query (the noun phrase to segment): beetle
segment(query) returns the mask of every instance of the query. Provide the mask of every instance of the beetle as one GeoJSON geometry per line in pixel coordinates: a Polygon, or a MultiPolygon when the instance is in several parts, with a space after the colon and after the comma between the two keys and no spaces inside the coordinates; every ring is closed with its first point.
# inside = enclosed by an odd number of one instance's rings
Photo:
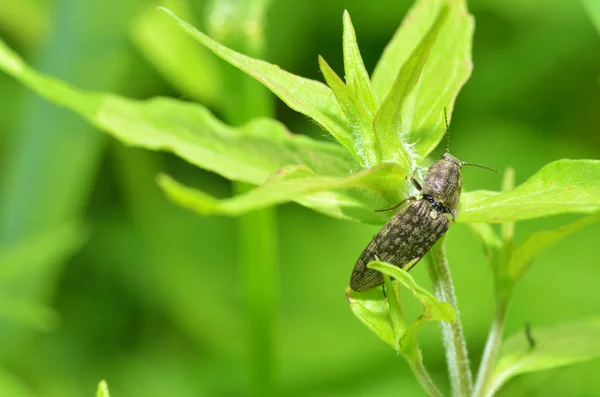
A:
{"type": "Polygon", "coordinates": [[[363,251],[355,264],[350,281],[350,288],[358,292],[365,291],[379,286],[384,283],[383,275],[379,271],[367,268],[368,263],[374,260],[387,262],[408,271],[426,254],[440,237],[445,234],[450,225],[449,215],[455,222],[462,188],[461,170],[464,165],[475,166],[497,172],[497,170],[477,164],[469,163],[461,161],[449,153],[449,130],[445,110],[444,113],[447,140],[445,153],[428,168],[422,187],[413,174],[410,181],[420,193],[420,199],[412,196],[405,199],[390,208],[376,211],[387,211],[396,209],[407,201],[410,202],[397,211],[374,237],[363,251]]]}

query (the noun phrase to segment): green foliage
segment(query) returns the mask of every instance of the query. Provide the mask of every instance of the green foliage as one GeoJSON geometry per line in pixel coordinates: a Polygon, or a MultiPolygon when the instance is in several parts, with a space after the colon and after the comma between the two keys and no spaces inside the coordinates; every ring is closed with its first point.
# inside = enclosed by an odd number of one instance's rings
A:
{"type": "Polygon", "coordinates": [[[594,223],[600,221],[600,215],[594,215],[592,216],[584,217],[574,222],[554,230],[543,231],[534,233],[530,235],[513,250],[511,258],[506,267],[505,271],[506,275],[515,282],[519,280],[532,262],[543,250],[555,244],[561,239],[579,230],[584,227],[594,223]]]}
{"type": "Polygon", "coordinates": [[[438,301],[430,292],[419,286],[411,275],[402,269],[384,262],[374,261],[369,263],[368,267],[377,270],[394,279],[409,290],[412,294],[423,306],[423,313],[409,324],[405,320],[401,307],[398,284],[393,285],[387,279],[386,286],[387,301],[381,299],[381,291],[371,291],[364,293],[357,293],[348,289],[346,294],[353,312],[370,330],[400,353],[412,360],[420,360],[416,336],[422,325],[431,320],[451,322],[455,320],[455,312],[448,303],[438,301]],[[375,295],[379,295],[379,299],[374,299],[375,295]]]}
{"type": "MultiPolygon", "coordinates": [[[[0,50],[0,67],[50,99],[79,113],[93,123],[128,144],[155,150],[169,150],[198,166],[218,173],[230,179],[257,184],[269,180],[269,187],[252,193],[250,199],[243,197],[234,199],[236,209],[229,212],[230,201],[218,205],[212,199],[210,206],[217,209],[200,211],[238,214],[269,205],[292,200],[334,217],[379,224],[387,217],[372,212],[375,202],[379,208],[398,202],[397,189],[410,168],[386,166],[372,168],[360,175],[367,175],[378,183],[354,183],[364,178],[349,175],[358,165],[338,146],[289,134],[281,124],[271,120],[259,119],[237,128],[224,125],[201,106],[163,98],[142,102],[129,100],[112,95],[86,93],[40,75],[28,67],[13,53],[4,46],[0,50]],[[310,178],[292,192],[284,185],[275,199],[273,192],[277,187],[273,181],[286,178],[268,177],[292,164],[307,166],[308,172],[295,173],[294,178],[310,178]],[[262,205],[255,204],[263,198],[262,205]]],[[[598,185],[593,177],[598,171],[599,162],[591,160],[562,160],[547,166],[523,184],[510,192],[500,193],[481,191],[464,194],[458,220],[462,222],[499,222],[511,219],[523,219],[568,212],[591,212],[600,209],[598,185]]],[[[267,85],[285,100],[296,101],[330,112],[338,106],[329,103],[336,98],[329,89],[317,82],[292,75],[273,65],[246,57],[216,43],[184,22],[178,21],[187,31],[214,51],[267,85]]],[[[323,61],[321,66],[345,108],[363,112],[356,120],[369,116],[366,108],[359,108],[357,100],[352,98],[341,80],[336,79],[323,61]]],[[[433,32],[409,58],[410,62],[424,62],[435,37],[433,32]]],[[[357,139],[347,128],[344,133],[350,155],[356,155],[357,139]]],[[[202,193],[186,199],[181,195],[192,189],[179,189],[179,193],[170,195],[196,209],[202,206],[191,205],[202,193]]],[[[304,112],[321,123],[323,112],[312,109],[304,112]]],[[[445,7],[434,27],[437,32],[446,16],[445,7]]],[[[380,137],[388,148],[400,143],[380,137]]],[[[412,74],[413,69],[400,68],[399,79],[407,73],[412,74]]],[[[406,150],[410,150],[409,137],[404,137],[401,142],[406,150]]],[[[345,117],[338,114],[334,117],[341,120],[345,117]]]]}
{"type": "Polygon", "coordinates": [[[528,219],[564,213],[591,213],[600,211],[600,160],[558,160],[545,166],[525,182],[514,189],[500,193],[485,191],[477,191],[464,194],[461,199],[460,216],[457,220],[461,222],[503,222],[528,219]]]}
{"type": "Polygon", "coordinates": [[[508,338],[503,345],[500,356],[494,370],[490,386],[487,395],[492,395],[511,378],[521,374],[552,369],[600,358],[600,346],[597,340],[600,333],[600,318],[592,318],[575,322],[566,323],[552,327],[541,328],[533,327],[532,334],[535,344],[531,346],[524,333],[519,333],[508,338]]]}
{"type": "Polygon", "coordinates": [[[168,9],[161,8],[169,17],[173,18],[182,29],[223,59],[255,78],[263,84],[293,109],[313,119],[320,124],[353,154],[353,146],[347,123],[336,104],[333,94],[326,86],[319,82],[294,75],[283,70],[275,65],[246,56],[221,45],[179,18],[168,9]]]}
{"type": "MultiPolygon", "coordinates": [[[[473,20],[464,1],[418,0],[380,58],[370,80],[348,11],[343,15],[343,79],[319,56],[319,66],[327,85],[286,72],[277,66],[242,54],[205,35],[166,8],[160,8],[183,30],[169,29],[170,20],[153,10],[142,13],[133,27],[133,38],[145,54],[180,91],[231,116],[223,86],[229,79],[207,49],[260,82],[293,109],[313,119],[339,142],[325,142],[290,133],[281,123],[267,118],[255,119],[236,127],[224,124],[204,106],[165,98],[137,101],[110,94],[85,92],[34,71],[0,40],[0,68],[51,102],[68,108],[127,145],[171,152],[189,163],[232,180],[258,185],[255,189],[236,187],[237,196],[223,199],[185,185],[162,173],[157,182],[173,202],[204,215],[215,214],[236,216],[292,200],[331,217],[377,224],[383,223],[390,214],[374,213],[372,209],[389,207],[405,196],[406,176],[432,152],[444,135],[443,109],[447,107],[451,116],[457,94],[470,75],[473,20]],[[194,47],[193,38],[205,47],[194,47]]],[[[497,304],[504,311],[517,282],[540,253],[563,238],[600,219],[600,160],[565,160],[551,162],[513,190],[514,174],[507,172],[502,192],[480,191],[464,192],[457,221],[467,223],[482,242],[493,271],[497,304]],[[515,221],[568,213],[592,214],[558,229],[533,233],[515,245],[515,221]],[[503,223],[500,234],[489,223],[503,223]]],[[[389,264],[373,261],[369,266],[385,274],[387,302],[378,290],[364,293],[346,292],[352,311],[375,334],[407,359],[423,385],[428,382],[416,336],[424,323],[434,320],[460,324],[452,307],[418,285],[407,272],[389,264]],[[401,284],[423,305],[423,313],[413,321],[406,321],[399,293],[401,284]]],[[[523,335],[508,340],[502,347],[501,357],[491,375],[483,372],[481,395],[491,394],[514,375],[588,360],[600,355],[596,350],[584,348],[594,344],[593,335],[599,333],[596,319],[546,330],[534,328],[535,348],[525,347],[523,335]]],[[[0,254],[0,279],[2,283],[36,266],[29,256],[42,255],[50,264],[54,255],[63,259],[81,243],[71,232],[65,237],[55,230],[53,242],[28,245],[12,259],[0,254]]],[[[49,328],[56,322],[55,313],[42,304],[5,299],[0,291],[0,316],[42,328],[49,328]]],[[[274,218],[256,218],[244,219],[245,237],[256,227],[273,237],[274,218]]],[[[185,2],[170,1],[167,5],[188,21],[194,19],[185,2]]],[[[256,31],[239,30],[246,36],[248,53],[263,44],[256,31]]],[[[230,43],[237,43],[235,35],[212,20],[215,35],[230,43]]],[[[154,248],[164,265],[172,265],[166,246],[154,248]]],[[[496,357],[493,348],[481,368],[492,368],[496,357]]],[[[109,397],[105,381],[99,384],[97,396],[109,397]]],[[[260,287],[262,271],[252,275],[252,262],[246,268],[260,287]]],[[[180,284],[165,288],[165,295],[177,295],[180,284]]],[[[196,310],[176,308],[181,318],[196,310]]],[[[148,206],[139,218],[143,224],[152,207],[148,206]]],[[[258,12],[262,15],[265,2],[255,2],[258,12]]],[[[205,325],[197,322],[194,328],[201,335],[205,325]]],[[[502,326],[497,338],[491,344],[500,347],[502,326]]],[[[183,274],[176,280],[195,284],[183,274]]],[[[430,394],[436,395],[435,387],[425,387],[430,394]]],[[[216,2],[216,6],[229,7],[228,2],[216,2]]],[[[146,223],[153,232],[161,227],[146,223]]],[[[257,303],[265,296],[257,293],[257,303]]],[[[195,321],[187,319],[184,328],[195,321]]],[[[186,298],[174,301],[186,304],[186,298]]]]}
{"type": "Polygon", "coordinates": [[[254,210],[289,201],[296,200],[326,214],[350,218],[360,218],[378,220],[375,213],[370,213],[361,205],[361,201],[369,197],[353,199],[352,191],[347,190],[346,196],[340,189],[358,189],[369,190],[392,197],[397,186],[405,180],[405,173],[395,164],[388,163],[377,166],[346,177],[332,177],[316,175],[312,170],[305,166],[285,166],[258,188],[225,200],[218,200],[200,191],[188,188],[178,183],[166,176],[159,177],[159,183],[171,199],[183,206],[194,210],[202,214],[214,214],[237,215],[254,210]],[[334,197],[337,202],[344,202],[343,212],[335,214],[336,208],[332,208],[330,203],[321,203],[318,195],[310,196],[315,193],[330,191],[334,189],[338,190],[334,197]],[[344,195],[347,199],[343,200],[344,195]]]}
{"type": "Polygon", "coordinates": [[[437,0],[433,1],[417,1],[407,15],[383,53],[373,73],[372,83],[375,94],[382,101],[388,97],[391,87],[403,80],[410,81],[401,70],[405,67],[407,72],[425,56],[427,60],[419,76],[410,77],[414,85],[411,95],[403,100],[407,103],[402,103],[402,121],[401,132],[404,144],[408,143],[417,160],[424,158],[435,148],[445,133],[443,114],[446,107],[450,118],[456,97],[470,75],[472,70],[471,49],[474,22],[466,7],[466,1],[455,1],[451,2],[437,0]],[[436,18],[444,18],[446,6],[449,12],[443,26],[438,26],[442,21],[436,18]],[[435,38],[435,43],[430,42],[435,38]],[[413,81],[417,77],[418,82],[413,81]]]}
{"type": "Polygon", "coordinates": [[[411,153],[414,140],[408,140],[406,131],[411,131],[410,124],[412,118],[407,110],[413,104],[409,102],[409,97],[420,79],[423,69],[438,35],[448,16],[448,6],[444,5],[439,12],[431,27],[410,56],[400,69],[394,83],[385,98],[373,121],[378,140],[378,149],[383,160],[397,162],[406,169],[410,169],[413,165],[415,155],[411,153]],[[412,143],[409,147],[406,142],[412,143]]]}

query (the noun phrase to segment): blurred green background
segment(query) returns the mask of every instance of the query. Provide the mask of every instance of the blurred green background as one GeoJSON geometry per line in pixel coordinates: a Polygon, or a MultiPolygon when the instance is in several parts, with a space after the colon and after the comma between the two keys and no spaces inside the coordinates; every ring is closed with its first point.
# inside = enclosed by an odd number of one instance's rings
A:
{"type": "MultiPolygon", "coordinates": [[[[41,100],[4,74],[0,78],[0,396],[92,396],[99,379],[107,379],[112,396],[234,396],[247,394],[252,373],[245,306],[235,218],[199,217],[172,205],[157,188],[154,177],[163,170],[222,198],[233,194],[230,182],[168,155],[127,148],[83,122],[77,116],[41,100]]],[[[474,73],[458,98],[452,125],[452,153],[461,159],[500,169],[515,167],[518,184],[548,162],[563,158],[599,158],[600,39],[582,4],[574,0],[534,1],[472,0],[468,5],[477,22],[473,47],[474,73]]],[[[279,246],[273,372],[281,396],[423,395],[407,364],[352,316],[343,293],[356,259],[377,228],[330,219],[292,203],[275,209],[279,246]]],[[[172,24],[151,24],[150,33],[142,31],[140,15],[152,15],[155,2],[139,0],[0,0],[0,36],[36,68],[85,89],[102,90],[140,99],[163,95],[204,102],[218,115],[236,123],[245,118],[226,105],[236,93],[211,77],[214,70],[228,70],[215,58],[206,59],[206,70],[187,69],[190,76],[198,76],[197,88],[181,83],[161,58],[153,57],[145,45],[178,29],[172,24]]],[[[337,71],[341,71],[342,10],[350,11],[367,68],[370,72],[412,2],[408,1],[361,0],[295,1],[272,0],[264,21],[264,58],[294,73],[323,81],[316,58],[321,53],[337,71]]],[[[567,238],[541,255],[518,286],[509,313],[507,333],[522,332],[524,321],[540,327],[597,314],[600,308],[597,285],[600,279],[599,224],[567,238]]],[[[464,225],[455,225],[448,236],[448,250],[473,366],[478,363],[493,312],[492,277],[477,241],[464,225]]],[[[500,395],[600,395],[599,361],[516,378],[500,395]]],[[[447,389],[445,360],[438,327],[429,324],[421,336],[426,364],[443,388],[447,389]]],[[[331,141],[314,123],[276,102],[276,115],[294,132],[331,141]]],[[[500,177],[472,167],[463,172],[464,190],[500,189],[500,177]]],[[[562,216],[518,223],[517,241],[535,230],[560,226],[576,216],[562,216]]],[[[216,2],[188,1],[194,23],[206,32],[216,2]]],[[[429,284],[424,265],[412,271],[421,284],[429,284]]]]}

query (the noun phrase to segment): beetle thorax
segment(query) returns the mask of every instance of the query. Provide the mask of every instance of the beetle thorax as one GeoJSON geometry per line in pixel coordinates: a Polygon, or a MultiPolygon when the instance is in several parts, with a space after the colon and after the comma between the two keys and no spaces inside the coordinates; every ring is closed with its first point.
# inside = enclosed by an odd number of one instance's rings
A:
{"type": "Polygon", "coordinates": [[[462,186],[461,173],[460,175],[461,163],[459,160],[447,153],[445,153],[440,160],[436,161],[430,166],[426,175],[421,193],[425,197],[430,197],[434,200],[434,205],[444,209],[448,212],[454,215],[458,207],[462,186]]]}

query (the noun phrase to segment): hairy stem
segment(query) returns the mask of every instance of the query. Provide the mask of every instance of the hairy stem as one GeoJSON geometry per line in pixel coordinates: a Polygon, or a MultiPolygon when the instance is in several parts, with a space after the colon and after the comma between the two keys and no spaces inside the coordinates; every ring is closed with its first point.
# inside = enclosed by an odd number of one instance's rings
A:
{"type": "Polygon", "coordinates": [[[443,395],[436,386],[433,381],[429,373],[422,362],[421,356],[419,353],[419,357],[417,360],[413,360],[409,359],[407,360],[410,365],[413,372],[420,384],[430,397],[442,397],[443,395]]]}
{"type": "Polygon", "coordinates": [[[473,396],[482,396],[486,395],[485,391],[488,383],[501,346],[505,321],[508,305],[508,299],[499,299],[498,302],[494,318],[486,343],[479,369],[473,393],[473,396]]]}
{"type": "Polygon", "coordinates": [[[449,303],[453,308],[456,314],[456,319],[453,323],[441,322],[442,331],[446,352],[446,356],[453,395],[458,396],[470,396],[472,391],[473,386],[472,375],[470,369],[467,349],[462,326],[460,319],[456,297],[448,263],[444,253],[444,237],[441,238],[428,253],[429,272],[434,288],[436,297],[441,301],[449,303]]]}

